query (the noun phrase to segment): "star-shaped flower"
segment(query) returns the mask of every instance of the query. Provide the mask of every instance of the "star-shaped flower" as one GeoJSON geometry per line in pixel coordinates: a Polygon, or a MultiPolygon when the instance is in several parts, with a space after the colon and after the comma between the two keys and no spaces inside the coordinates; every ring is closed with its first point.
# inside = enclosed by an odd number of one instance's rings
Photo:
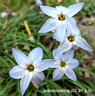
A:
{"type": "Polygon", "coordinates": [[[42,71],[47,69],[48,67],[49,69],[49,64],[52,63],[54,63],[54,60],[50,59],[41,60],[43,56],[43,51],[40,47],[38,47],[34,49],[28,54],[30,55],[26,56],[25,54],[18,50],[14,48],[12,50],[13,55],[15,59],[18,64],[19,65],[14,66],[9,72],[9,74],[12,78],[19,79],[21,78],[20,85],[21,92],[22,96],[23,96],[30,82],[32,82],[38,84],[42,82],[45,78],[44,73],[42,71]]]}
{"type": "Polygon", "coordinates": [[[80,11],[80,10],[84,4],[85,3],[76,3],[78,4],[74,4],[68,7],[68,8],[61,6],[56,6],[56,8],[45,6],[42,5],[40,6],[41,10],[47,15],[52,17],[48,19],[39,31],[39,33],[45,33],[53,30],[56,29],[56,32],[54,34],[54,38],[58,41],[62,42],[64,38],[68,24],[69,23],[70,23],[68,19],[69,18],[71,19],[69,20],[71,20],[73,25],[71,26],[75,26],[78,27],[75,25],[75,21],[74,18],[71,17],[73,16],[80,11]],[[67,16],[68,18],[66,18],[67,16]]]}
{"type": "Polygon", "coordinates": [[[56,57],[55,55],[54,58],[56,61],[54,64],[51,64],[50,68],[56,68],[53,73],[53,79],[56,80],[60,79],[64,74],[71,79],[75,81],[76,81],[76,76],[73,70],[73,69],[79,65],[79,61],[77,59],[73,59],[74,54],[74,50],[70,50],[64,54],[60,54],[60,55],[56,57]]]}

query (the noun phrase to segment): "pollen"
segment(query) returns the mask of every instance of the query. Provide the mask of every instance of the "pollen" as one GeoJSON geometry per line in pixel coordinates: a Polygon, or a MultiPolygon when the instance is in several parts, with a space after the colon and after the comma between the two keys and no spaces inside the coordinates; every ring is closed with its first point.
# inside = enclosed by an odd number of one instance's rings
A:
{"type": "Polygon", "coordinates": [[[66,65],[66,63],[62,61],[61,61],[60,65],[61,67],[65,67],[66,65]]]}
{"type": "Polygon", "coordinates": [[[69,42],[73,42],[75,40],[74,36],[70,35],[68,38],[69,42]]]}
{"type": "Polygon", "coordinates": [[[27,68],[28,71],[30,72],[34,70],[34,66],[32,65],[28,65],[27,68]]]}
{"type": "Polygon", "coordinates": [[[65,20],[65,16],[61,14],[61,15],[58,16],[58,18],[60,21],[64,21],[65,20]]]}

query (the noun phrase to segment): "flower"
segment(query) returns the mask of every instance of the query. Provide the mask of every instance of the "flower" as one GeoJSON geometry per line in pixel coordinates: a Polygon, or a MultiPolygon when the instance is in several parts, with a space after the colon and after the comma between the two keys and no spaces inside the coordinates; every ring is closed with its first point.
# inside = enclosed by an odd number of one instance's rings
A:
{"type": "Polygon", "coordinates": [[[73,70],[73,69],[79,65],[79,61],[77,59],[73,59],[74,54],[74,50],[70,50],[64,54],[62,54],[56,57],[54,54],[54,57],[56,61],[53,65],[52,63],[50,67],[52,68],[56,68],[53,73],[53,79],[56,80],[60,79],[64,74],[71,79],[75,81],[76,81],[76,76],[73,70]]]}
{"type": "Polygon", "coordinates": [[[61,54],[71,49],[75,50],[79,47],[91,52],[93,51],[93,50],[89,44],[88,44],[84,38],[83,39],[78,28],[74,26],[72,27],[70,23],[67,25],[69,25],[69,29],[67,29],[67,32],[65,38],[61,44],[60,44],[58,48],[54,50],[54,55],[58,56],[56,55],[61,54]]]}
{"type": "Polygon", "coordinates": [[[49,64],[54,62],[55,61],[51,59],[41,60],[43,56],[43,52],[41,48],[39,47],[38,47],[34,49],[30,52],[28,56],[25,55],[25,54],[18,50],[14,48],[12,50],[13,55],[15,59],[18,64],[19,65],[14,66],[9,72],[10,77],[17,79],[20,79],[21,77],[20,86],[21,92],[22,96],[23,96],[30,82],[32,82],[38,84],[42,82],[45,78],[44,73],[42,71],[47,69],[48,67],[49,69],[49,64]]]}
{"type": "Polygon", "coordinates": [[[76,3],[78,4],[74,4],[68,7],[68,8],[61,6],[56,6],[56,8],[45,6],[42,5],[40,6],[41,10],[47,15],[52,17],[48,19],[39,31],[39,33],[46,33],[55,29],[56,29],[56,32],[54,34],[54,38],[58,41],[62,42],[64,38],[66,31],[68,23],[70,23],[68,19],[69,18],[70,18],[71,22],[72,20],[73,25],[71,26],[75,26],[75,22],[74,18],[71,17],[73,16],[80,11],[80,10],[84,4],[85,3],[76,3]],[[66,18],[67,16],[68,18],[66,18]]]}
{"type": "Polygon", "coordinates": [[[37,5],[40,6],[38,5],[42,5],[42,1],[40,0],[35,0],[37,5]]]}

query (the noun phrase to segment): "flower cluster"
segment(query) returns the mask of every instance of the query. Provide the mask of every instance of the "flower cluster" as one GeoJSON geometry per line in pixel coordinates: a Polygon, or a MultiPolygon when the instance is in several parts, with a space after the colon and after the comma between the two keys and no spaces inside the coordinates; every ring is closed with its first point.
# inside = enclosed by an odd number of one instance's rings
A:
{"type": "Polygon", "coordinates": [[[55,68],[54,72],[53,73],[53,80],[57,80],[61,78],[64,74],[72,80],[76,81],[76,76],[73,70],[73,68],[77,67],[79,65],[79,61],[77,59],[73,59],[74,54],[74,50],[78,49],[78,47],[80,47],[88,51],[92,52],[93,50],[83,37],[82,39],[82,37],[81,34],[78,28],[75,19],[71,16],[73,16],[78,12],[79,12],[82,7],[83,7],[84,3],[79,3],[71,5],[67,8],[62,6],[56,6],[56,8],[40,5],[41,10],[46,14],[49,16],[51,16],[52,17],[48,19],[39,31],[39,33],[44,33],[55,30],[53,37],[55,39],[60,42],[60,44],[58,48],[53,51],[53,55],[54,59],[48,59],[42,60],[43,56],[43,50],[39,47],[36,48],[31,51],[27,57],[25,54],[18,50],[14,48],[12,50],[13,55],[18,65],[14,67],[10,70],[9,74],[12,78],[19,79],[21,78],[20,85],[21,92],[22,96],[23,96],[30,82],[38,84],[42,82],[45,78],[45,76],[43,72],[41,72],[49,68],[55,68]]]}

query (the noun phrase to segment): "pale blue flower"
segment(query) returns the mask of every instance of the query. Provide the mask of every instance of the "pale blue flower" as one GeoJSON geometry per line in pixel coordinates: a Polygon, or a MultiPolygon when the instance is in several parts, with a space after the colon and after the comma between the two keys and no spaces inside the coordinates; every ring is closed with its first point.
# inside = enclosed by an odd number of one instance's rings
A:
{"type": "Polygon", "coordinates": [[[56,8],[46,6],[42,5],[40,7],[42,11],[43,12],[47,15],[51,17],[51,18],[48,19],[39,31],[39,33],[46,33],[55,29],[56,29],[56,32],[54,34],[54,38],[58,41],[62,42],[64,39],[66,32],[68,24],[69,23],[71,22],[67,19],[69,18],[71,20],[73,25],[71,26],[76,26],[77,28],[75,20],[73,20],[75,19],[71,17],[73,16],[80,11],[84,4],[85,3],[76,3],[78,4],[74,4],[68,7],[68,8],[61,6],[56,6],[56,8]],[[66,18],[67,16],[68,18],[66,18]]]}
{"type": "Polygon", "coordinates": [[[32,82],[38,84],[42,82],[45,78],[44,74],[45,73],[41,72],[49,68],[49,64],[52,64],[54,61],[51,59],[49,59],[41,60],[43,56],[43,51],[40,47],[38,47],[34,49],[28,54],[30,55],[26,56],[25,54],[18,50],[14,48],[12,50],[13,55],[15,59],[18,64],[19,65],[14,66],[9,72],[9,74],[12,78],[16,79],[20,79],[21,77],[20,86],[21,92],[22,96],[23,96],[30,82],[32,82]]]}
{"type": "Polygon", "coordinates": [[[56,68],[53,73],[53,79],[56,80],[60,79],[64,74],[69,78],[75,81],[76,81],[76,76],[73,70],[73,69],[79,65],[79,61],[77,59],[73,59],[74,54],[74,50],[70,50],[64,54],[61,54],[57,56],[53,55],[55,60],[57,61],[55,63],[50,65],[50,68],[56,68]]]}

